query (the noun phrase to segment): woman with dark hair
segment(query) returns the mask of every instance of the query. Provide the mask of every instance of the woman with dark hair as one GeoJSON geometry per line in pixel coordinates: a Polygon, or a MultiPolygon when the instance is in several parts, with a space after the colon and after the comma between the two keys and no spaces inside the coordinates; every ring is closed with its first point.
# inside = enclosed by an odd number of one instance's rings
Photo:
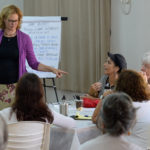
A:
{"type": "Polygon", "coordinates": [[[42,86],[42,84],[39,77],[36,75],[32,73],[25,73],[20,79],[16,87],[15,97],[15,101],[12,107],[6,108],[0,111],[0,113],[6,121],[8,123],[16,122],[21,121],[39,121],[52,123],[59,126],[64,127],[71,128],[75,127],[75,122],[72,118],[66,117],[60,114],[50,110],[48,106],[46,104],[44,100],[44,90],[42,86]]]}
{"type": "Polygon", "coordinates": [[[16,112],[16,114],[18,121],[40,121],[46,122],[47,121],[51,123],[53,122],[53,116],[47,105],[45,104],[44,99],[44,91],[40,80],[38,76],[34,74],[25,74],[20,80],[17,85],[16,87],[15,100],[14,104],[12,106],[12,112],[16,112]]]}
{"type": "Polygon", "coordinates": [[[129,131],[134,124],[136,117],[136,108],[134,108],[132,104],[132,100],[127,94],[123,93],[115,93],[105,97],[102,103],[102,107],[98,116],[97,127],[102,131],[103,135],[101,135],[96,138],[81,145],[81,150],[92,150],[90,149],[99,150],[142,150],[142,148],[141,148],[136,145],[129,142],[125,139],[125,135],[127,135],[129,131]]]}
{"type": "Polygon", "coordinates": [[[120,74],[122,70],[127,69],[127,64],[125,59],[123,55],[119,54],[113,54],[109,52],[108,53],[108,57],[105,63],[104,64],[104,74],[106,75],[102,76],[102,77],[99,82],[97,82],[91,85],[89,92],[89,95],[85,95],[88,96],[97,97],[101,98],[105,90],[112,89],[114,89],[114,86],[119,74],[120,74]]]}

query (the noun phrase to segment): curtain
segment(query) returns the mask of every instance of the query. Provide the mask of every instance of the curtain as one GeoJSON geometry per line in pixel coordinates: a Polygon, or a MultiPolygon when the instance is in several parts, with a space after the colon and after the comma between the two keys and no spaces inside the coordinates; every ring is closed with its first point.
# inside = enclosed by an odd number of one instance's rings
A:
{"type": "Polygon", "coordinates": [[[24,0],[24,14],[32,16],[48,16],[46,15],[53,16],[63,16],[68,17],[68,21],[62,21],[62,30],[61,53],[61,57],[60,61],[59,68],[64,70],[68,72],[69,74],[60,79],[56,79],[56,84],[58,89],[74,91],[75,92],[87,92],[91,84],[99,80],[103,72],[103,64],[107,56],[107,52],[110,47],[110,0],[41,0],[24,0]]]}

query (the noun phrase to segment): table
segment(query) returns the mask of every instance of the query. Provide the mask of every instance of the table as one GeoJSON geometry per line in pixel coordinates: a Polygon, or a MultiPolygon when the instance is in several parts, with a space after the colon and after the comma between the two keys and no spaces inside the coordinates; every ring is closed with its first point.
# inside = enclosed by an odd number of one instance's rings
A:
{"type": "MultiPolygon", "coordinates": [[[[50,136],[51,137],[50,142],[50,150],[78,150],[80,146],[80,144],[82,144],[87,141],[96,137],[101,134],[99,129],[97,128],[95,124],[93,124],[91,120],[76,120],[77,122],[77,128],[71,129],[66,129],[54,126],[52,126],[50,136]]],[[[83,108],[82,112],[80,112],[84,115],[92,115],[93,112],[95,108],[83,108]]],[[[75,107],[69,105],[69,116],[74,115],[75,115],[76,111],[75,107]]],[[[58,104],[54,104],[51,108],[56,111],[59,112],[59,106],[58,104]]]]}

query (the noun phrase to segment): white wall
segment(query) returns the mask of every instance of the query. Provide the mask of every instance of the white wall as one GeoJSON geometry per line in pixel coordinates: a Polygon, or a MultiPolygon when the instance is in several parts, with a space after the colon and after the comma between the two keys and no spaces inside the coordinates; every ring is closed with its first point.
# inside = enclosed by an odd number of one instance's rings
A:
{"type": "Polygon", "coordinates": [[[0,10],[1,12],[2,8],[8,5],[12,5],[11,4],[18,6],[23,12],[23,8],[24,0],[0,0],[0,10]]]}
{"type": "Polygon", "coordinates": [[[143,55],[143,53],[149,50],[150,52],[150,0],[131,0],[132,6],[131,11],[129,15],[124,15],[121,10],[121,4],[120,0],[111,0],[111,12],[112,16],[111,21],[111,48],[111,52],[115,52],[114,53],[118,52],[122,54],[126,57],[128,65],[128,68],[136,69],[139,70],[141,65],[141,59],[143,55]]]}

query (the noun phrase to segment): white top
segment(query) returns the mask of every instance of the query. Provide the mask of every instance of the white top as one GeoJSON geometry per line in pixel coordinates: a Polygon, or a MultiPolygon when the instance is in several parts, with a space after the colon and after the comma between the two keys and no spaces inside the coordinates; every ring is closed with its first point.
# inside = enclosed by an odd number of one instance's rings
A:
{"type": "Polygon", "coordinates": [[[99,136],[98,137],[89,141],[88,141],[81,145],[80,150],[145,150],[139,147],[134,144],[127,142],[123,136],[115,137],[113,137],[107,134],[99,136]]]}
{"type": "Polygon", "coordinates": [[[131,135],[126,138],[130,139],[128,140],[136,144],[145,149],[146,149],[148,145],[148,141],[150,144],[150,101],[146,101],[144,102],[133,102],[134,107],[139,108],[137,111],[137,118],[135,126],[131,130],[131,135]]]}
{"type": "MultiPolygon", "coordinates": [[[[69,117],[64,116],[58,113],[53,110],[51,110],[53,114],[54,118],[53,124],[57,126],[59,126],[65,128],[75,128],[76,126],[76,121],[73,119],[69,117]]],[[[17,117],[16,119],[16,114],[14,111],[11,117],[10,119],[10,115],[11,107],[7,107],[9,108],[6,108],[0,111],[0,115],[4,118],[7,124],[11,123],[18,122],[17,117]]]]}

